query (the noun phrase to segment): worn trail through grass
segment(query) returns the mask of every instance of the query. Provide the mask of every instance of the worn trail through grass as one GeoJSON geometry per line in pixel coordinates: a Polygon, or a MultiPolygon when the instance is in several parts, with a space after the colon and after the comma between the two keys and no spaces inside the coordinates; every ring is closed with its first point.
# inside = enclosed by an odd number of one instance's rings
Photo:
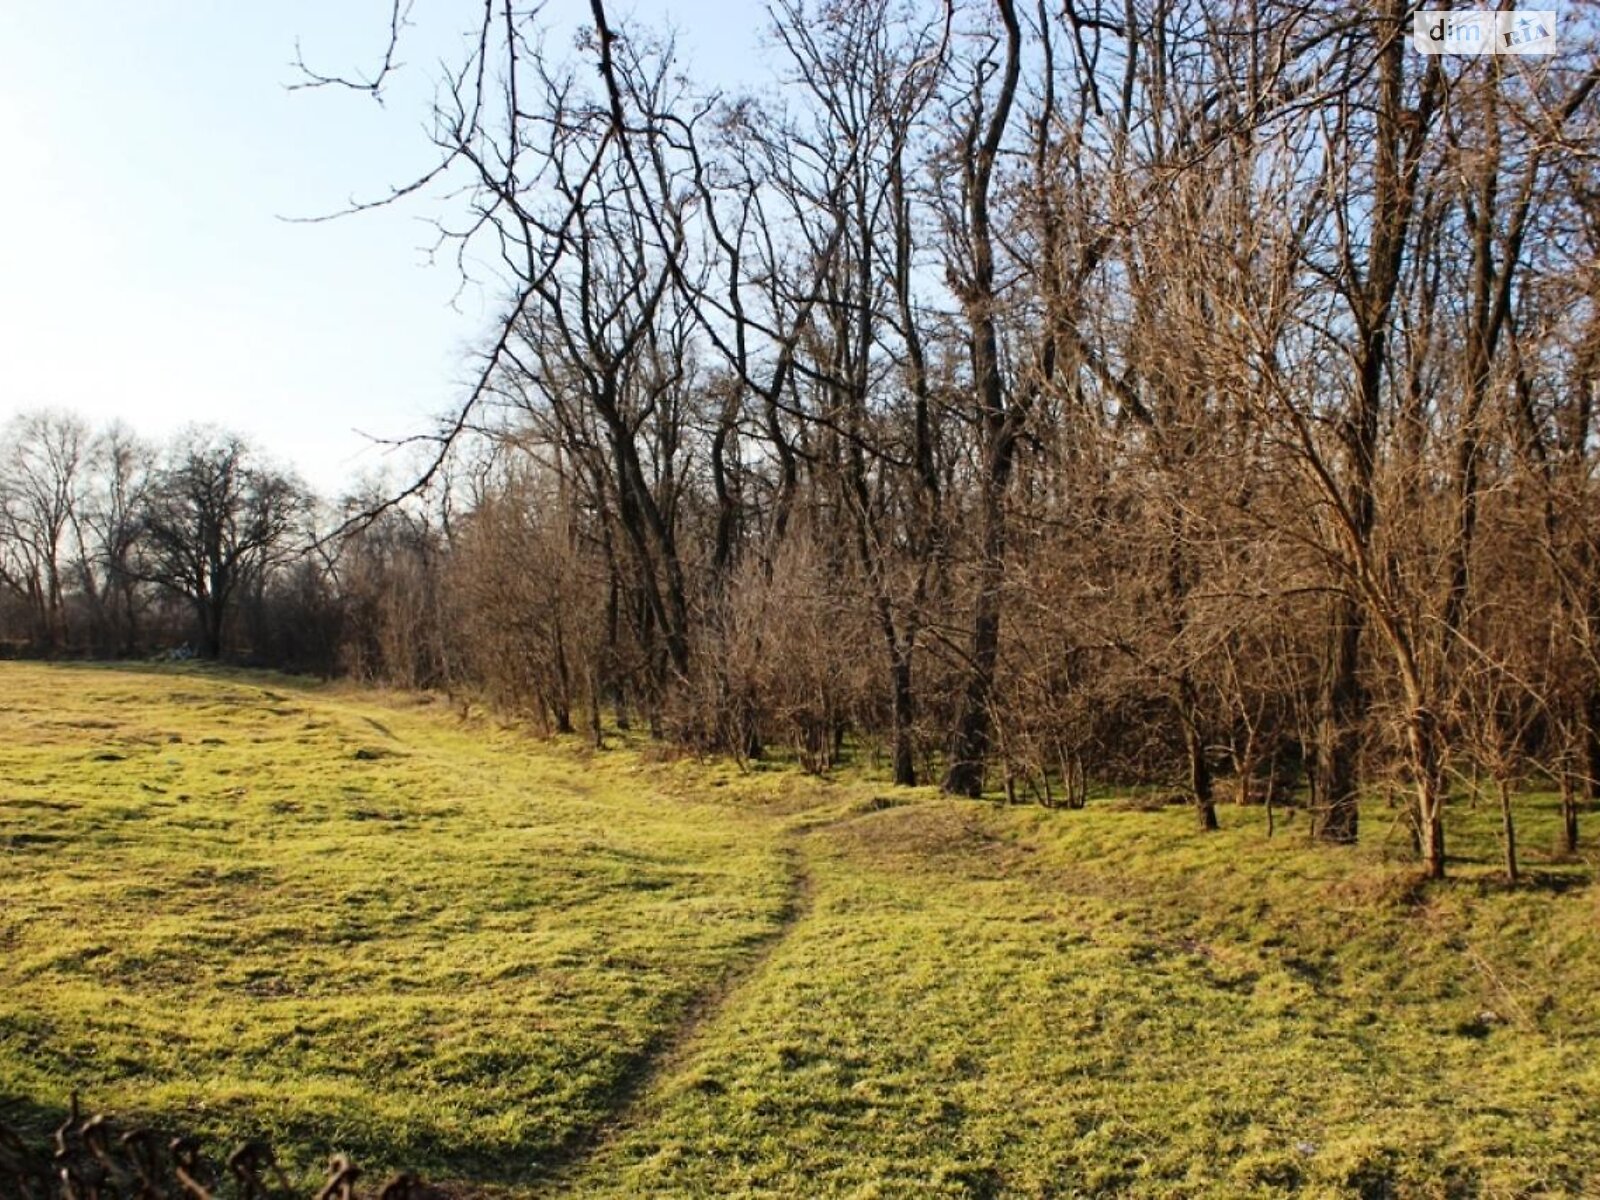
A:
{"type": "Polygon", "coordinates": [[[811,911],[813,884],[805,850],[796,837],[787,843],[785,856],[790,865],[791,889],[780,920],[767,937],[710,989],[694,997],[679,1023],[649,1046],[610,1097],[610,1112],[592,1127],[577,1131],[541,1165],[541,1189],[548,1194],[559,1194],[575,1186],[589,1162],[602,1157],[652,1119],[652,1103],[663,1082],[673,1077],[708,1049],[709,1034],[739,991],[758,975],[764,965],[811,911]]]}
{"type": "Polygon", "coordinates": [[[10,665],[5,665],[0,725],[0,1087],[1,1116],[42,1128],[77,1087],[101,1107],[162,1118],[221,1135],[246,1128],[272,1137],[307,1170],[335,1145],[376,1163],[406,1163],[491,1186],[514,1186],[609,1117],[614,1100],[702,995],[782,927],[792,883],[775,824],[711,784],[690,791],[672,769],[646,769],[635,756],[556,755],[483,719],[464,723],[417,698],[315,688],[268,677],[10,665]]]}
{"type": "MultiPolygon", "coordinates": [[[[1255,812],[1225,809],[1221,834],[1196,836],[1185,811],[1135,812],[1106,801],[1072,814],[989,805],[726,764],[645,761],[636,747],[586,755],[412,697],[309,686],[262,675],[0,665],[0,1119],[45,1130],[74,1086],[102,1107],[220,1137],[269,1136],[304,1176],[331,1150],[349,1151],[376,1167],[415,1166],[463,1196],[1600,1197],[1600,897],[1593,858],[1557,858],[1554,797],[1518,799],[1530,886],[1497,884],[1494,808],[1452,807],[1453,881],[1422,887],[1393,838],[1338,851],[1309,846],[1295,821],[1269,841],[1255,812]]],[[[1375,805],[1364,828],[1382,831],[1392,815],[1375,805]]]]}

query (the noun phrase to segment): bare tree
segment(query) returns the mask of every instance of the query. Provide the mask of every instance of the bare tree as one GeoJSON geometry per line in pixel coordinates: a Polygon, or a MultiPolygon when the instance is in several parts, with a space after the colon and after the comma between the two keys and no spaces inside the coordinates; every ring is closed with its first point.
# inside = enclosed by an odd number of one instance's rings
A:
{"type": "Polygon", "coordinates": [[[174,442],[154,477],[141,510],[136,574],[190,603],[199,630],[200,652],[207,658],[218,658],[224,648],[228,618],[241,592],[298,549],[293,541],[306,506],[303,492],[292,479],[256,462],[248,446],[239,437],[195,428],[174,442]]]}
{"type": "Polygon", "coordinates": [[[40,411],[15,416],[0,435],[0,584],[24,599],[33,619],[33,638],[48,652],[62,647],[67,639],[66,583],[71,562],[81,555],[81,539],[72,545],[74,535],[80,534],[89,432],[82,419],[67,413],[40,411]]]}
{"type": "Polygon", "coordinates": [[[118,654],[132,654],[139,645],[141,598],[136,556],[141,514],[153,467],[153,451],[122,422],[115,422],[95,435],[89,450],[90,485],[81,520],[81,542],[84,548],[80,563],[81,585],[100,631],[99,648],[118,654]]]}

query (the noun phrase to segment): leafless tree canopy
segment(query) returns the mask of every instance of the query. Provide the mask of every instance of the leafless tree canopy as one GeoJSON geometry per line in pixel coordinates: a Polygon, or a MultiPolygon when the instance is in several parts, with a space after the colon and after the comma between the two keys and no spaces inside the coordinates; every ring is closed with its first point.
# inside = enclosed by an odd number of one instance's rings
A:
{"type": "MultiPolygon", "coordinates": [[[[599,0],[572,51],[547,43],[541,13],[490,0],[432,115],[437,162],[393,195],[440,187],[461,204],[440,232],[465,255],[492,253],[511,286],[473,388],[439,429],[414,488],[346,503],[342,539],[288,565],[273,558],[296,507],[265,478],[240,478],[231,550],[201,536],[191,462],[152,469],[120,431],[93,438],[69,418],[27,418],[9,428],[0,480],[0,573],[16,630],[46,649],[67,645],[71,592],[134,645],[137,580],[155,579],[193,603],[208,651],[221,642],[217,587],[273,586],[326,616],[325,663],[414,684],[477,689],[557,730],[643,723],[659,736],[740,757],[780,751],[821,772],[845,754],[881,755],[896,781],[1080,805],[1090,779],[1146,782],[1185,796],[1208,829],[1224,789],[1242,804],[1305,800],[1322,838],[1356,839],[1359,794],[1382,782],[1403,788],[1423,862],[1443,873],[1446,803],[1464,775],[1500,781],[1513,875],[1511,794],[1536,772],[1563,793],[1570,846],[1600,770],[1600,439],[1600,127],[1595,9],[1568,5],[1555,56],[1430,58],[1410,48],[1410,7],[1261,0],[773,2],[765,18],[779,84],[761,95],[711,94],[688,77],[673,41],[645,28],[614,28],[599,0]],[[235,551],[238,581],[204,582],[235,551]]],[[[406,33],[398,10],[380,72],[353,80],[307,73],[306,82],[379,93],[406,33]]]]}

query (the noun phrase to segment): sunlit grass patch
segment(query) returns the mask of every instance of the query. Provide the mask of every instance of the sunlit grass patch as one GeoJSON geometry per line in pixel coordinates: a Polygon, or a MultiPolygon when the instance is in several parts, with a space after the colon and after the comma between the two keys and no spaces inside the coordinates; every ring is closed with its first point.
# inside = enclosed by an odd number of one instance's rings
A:
{"type": "Polygon", "coordinates": [[[266,1133],[300,1162],[338,1147],[369,1161],[510,1180],[527,1176],[566,1139],[606,1114],[614,1091],[693,999],[771,930],[788,899],[788,867],[768,829],[733,810],[660,795],[628,763],[555,754],[485,722],[464,723],[407,699],[241,675],[5,665],[0,742],[0,1098],[52,1109],[77,1087],[97,1106],[221,1135],[266,1133]]]}
{"type": "MultiPolygon", "coordinates": [[[[604,1194],[1199,1196],[1461,1196],[1580,1195],[1600,1181],[1600,1027],[1595,1010],[1600,948],[1593,897],[1531,889],[1511,893],[1477,879],[1414,892],[1381,839],[1356,850],[1327,850],[1293,835],[1266,841],[1254,815],[1236,810],[1221,836],[1198,837],[1185,811],[1149,814],[1101,808],[1062,814],[929,799],[831,827],[813,840],[814,907],[638,1122],[582,1180],[604,1194]]],[[[1589,890],[1587,867],[1563,868],[1589,890]]]]}
{"type": "Polygon", "coordinates": [[[1554,797],[1518,797],[1526,884],[1510,889],[1498,879],[1498,812],[1459,803],[1450,813],[1452,880],[1421,881],[1398,812],[1375,800],[1353,849],[1311,845],[1301,815],[1283,815],[1269,841],[1260,809],[1223,808],[1223,831],[1202,837],[1184,808],[1137,811],[1111,800],[1074,813],[942,799],[930,789],[892,792],[864,771],[833,780],[660,753],[618,734],[607,752],[549,743],[426,699],[246,674],[0,665],[0,717],[0,1118],[43,1130],[75,1087],[94,1105],[227,1139],[265,1134],[302,1170],[332,1150],[514,1195],[1515,1197],[1600,1195],[1600,905],[1592,858],[1557,855],[1554,797]]]}

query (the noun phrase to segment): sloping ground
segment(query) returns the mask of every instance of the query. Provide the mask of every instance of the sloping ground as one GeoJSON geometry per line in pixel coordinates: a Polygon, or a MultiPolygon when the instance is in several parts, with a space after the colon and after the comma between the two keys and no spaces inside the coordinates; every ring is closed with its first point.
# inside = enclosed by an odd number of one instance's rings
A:
{"type": "MultiPolygon", "coordinates": [[[[1486,882],[1487,865],[1456,863],[1469,880],[1418,893],[1376,847],[1356,852],[1310,849],[1295,829],[1268,844],[1256,820],[1206,839],[1193,834],[1188,813],[1085,812],[1054,815],[930,799],[821,830],[811,841],[814,909],[647,1104],[649,1114],[600,1157],[575,1189],[584,1194],[939,1196],[1600,1196],[1600,907],[1586,867],[1545,868],[1538,885],[1510,895],[1486,882]]],[[[1465,847],[1488,851],[1487,818],[1465,847]]],[[[1553,839],[1553,826],[1536,822],[1530,843],[1553,839]]]]}
{"type": "Polygon", "coordinates": [[[588,763],[408,698],[314,688],[268,677],[1,664],[0,701],[0,1119],[40,1128],[53,1122],[74,1087],[91,1107],[157,1119],[220,1137],[263,1132],[304,1168],[337,1146],[371,1165],[416,1165],[435,1173],[514,1182],[605,1118],[694,1002],[779,927],[791,901],[791,866],[767,821],[748,819],[729,806],[661,796],[629,761],[588,763]]]}
{"type": "Polygon", "coordinates": [[[44,1124],[73,1085],[95,1104],[229,1136],[265,1132],[304,1165],[337,1147],[379,1165],[411,1164],[479,1191],[551,1195],[990,1196],[1600,1196],[1600,904],[1592,863],[1546,861],[1555,834],[1548,797],[1521,800],[1529,886],[1509,892],[1494,883],[1493,814],[1455,811],[1456,880],[1424,889],[1401,860],[1394,814],[1374,807],[1357,850],[1311,849],[1296,821],[1266,841],[1258,813],[1225,809],[1221,835],[1195,836],[1187,812],[1011,810],[912,793],[887,808],[866,783],[822,784],[792,774],[551,750],[405,697],[303,687],[268,677],[0,666],[0,1118],[44,1124]]]}

